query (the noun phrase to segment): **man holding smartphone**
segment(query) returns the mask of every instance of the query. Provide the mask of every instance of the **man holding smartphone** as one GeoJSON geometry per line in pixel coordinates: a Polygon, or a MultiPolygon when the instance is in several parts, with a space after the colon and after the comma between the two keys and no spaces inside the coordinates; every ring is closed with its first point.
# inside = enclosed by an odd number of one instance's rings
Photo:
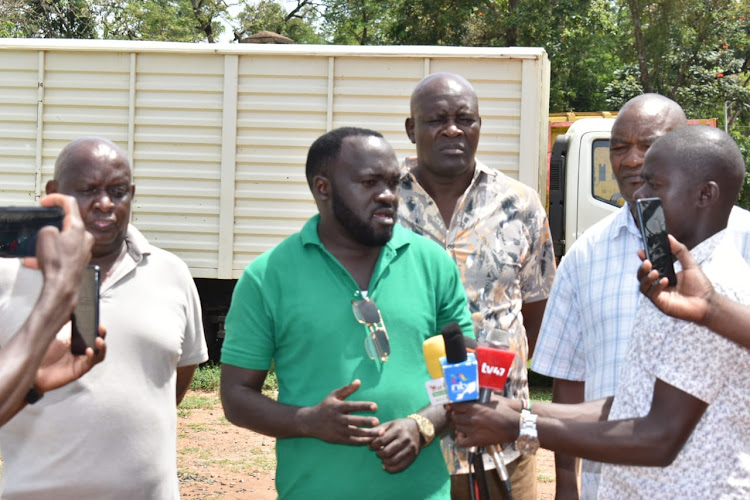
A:
{"type": "MultiPolygon", "coordinates": [[[[622,107],[613,126],[610,145],[610,158],[613,171],[626,205],[587,230],[574,244],[560,263],[545,313],[531,367],[534,371],[554,378],[553,401],[560,403],[576,403],[614,396],[619,373],[625,360],[640,297],[636,275],[640,262],[636,252],[645,246],[636,223],[635,191],[643,185],[641,174],[644,156],[653,142],[671,130],[687,126],[687,119],[679,104],[659,94],[644,94],[631,99],[622,107]]],[[[557,499],[578,498],[575,458],[558,455],[556,457],[557,499]]],[[[735,229],[736,243],[746,260],[750,262],[750,213],[735,206],[729,220],[729,227],[735,229]]],[[[600,464],[584,460],[580,497],[587,499],[596,499],[600,464]]]]}
{"type": "MultiPolygon", "coordinates": [[[[87,373],[94,365],[103,359],[105,354],[104,331],[100,328],[101,337],[97,340],[98,354],[94,354],[93,349],[89,349],[82,355],[73,355],[67,342],[55,339],[55,335],[69,319],[77,300],[78,288],[83,270],[90,259],[93,239],[85,230],[75,200],[70,197],[57,194],[42,198],[41,203],[45,207],[58,206],[63,209],[64,217],[62,230],[49,226],[42,228],[38,233],[35,257],[25,259],[24,266],[40,269],[43,276],[43,284],[37,300],[31,312],[10,340],[3,344],[0,350],[0,426],[4,425],[29,402],[34,402],[45,393],[63,386],[87,373]]],[[[13,275],[6,270],[20,265],[19,259],[4,259],[0,265],[0,308],[19,300],[18,291],[7,281],[13,275]]]]}
{"type": "MultiPolygon", "coordinates": [[[[132,198],[135,192],[129,163],[123,150],[107,139],[86,136],[67,145],[60,154],[55,165],[54,179],[47,183],[47,192],[71,195],[76,199],[85,228],[94,238],[90,263],[101,268],[100,319],[108,328],[109,353],[106,361],[88,376],[54,392],[17,415],[0,432],[0,445],[6,464],[2,474],[4,500],[19,498],[92,499],[178,499],[179,495],[176,466],[176,406],[187,391],[197,364],[207,359],[199,299],[187,266],[177,257],[148,243],[144,236],[129,223],[132,198]]],[[[0,340],[9,337],[5,327],[30,309],[31,301],[0,310],[0,340]]],[[[19,272],[16,282],[32,287],[42,286],[34,277],[19,272]]]]}
{"type": "MultiPolygon", "coordinates": [[[[572,406],[540,402],[533,405],[533,414],[523,410],[520,417],[524,429],[528,420],[535,422],[537,446],[603,462],[599,499],[630,498],[750,498],[750,468],[746,465],[750,439],[746,431],[750,426],[750,351],[698,324],[666,316],[650,302],[644,299],[638,307],[630,347],[614,396],[572,406]]],[[[705,272],[717,293],[745,305],[750,304],[750,266],[739,251],[727,223],[745,178],[745,166],[741,152],[729,135],[718,129],[704,126],[682,127],[657,140],[646,155],[642,173],[644,182],[634,195],[636,199],[656,197],[662,201],[667,229],[682,241],[705,272]]],[[[462,445],[479,445],[519,436],[519,404],[499,402],[495,408],[474,404],[456,405],[453,417],[462,445]]]]}

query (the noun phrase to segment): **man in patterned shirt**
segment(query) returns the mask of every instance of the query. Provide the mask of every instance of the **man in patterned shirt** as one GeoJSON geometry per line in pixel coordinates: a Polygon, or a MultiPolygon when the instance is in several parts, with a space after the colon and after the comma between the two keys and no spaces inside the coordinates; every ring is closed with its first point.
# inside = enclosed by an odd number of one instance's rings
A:
{"type": "MultiPolygon", "coordinates": [[[[475,157],[481,126],[477,97],[470,83],[461,76],[447,73],[437,73],[424,78],[416,87],[411,97],[411,116],[404,122],[408,138],[416,144],[417,158],[407,158],[405,165],[408,170],[401,184],[400,222],[406,227],[443,245],[458,265],[470,308],[477,323],[479,341],[498,330],[509,333],[510,349],[517,354],[506,387],[506,394],[513,399],[528,399],[527,361],[533,349],[555,272],[555,263],[547,217],[536,192],[519,182],[482,164],[475,157]]],[[[520,457],[514,448],[506,446],[504,456],[507,463],[515,499],[536,499],[536,462],[533,456],[520,457]]],[[[470,498],[466,449],[455,448],[450,437],[443,439],[443,451],[452,479],[452,498],[470,498]]],[[[502,487],[495,473],[490,473],[492,498],[503,498],[502,487]]]]}
{"type": "MultiPolygon", "coordinates": [[[[750,417],[750,351],[700,325],[664,315],[648,300],[639,304],[631,342],[615,396],[576,405],[534,404],[540,446],[605,463],[598,498],[750,498],[750,465],[748,461],[750,417]]],[[[720,294],[744,304],[750,304],[750,270],[726,225],[744,180],[745,166],[740,150],[728,134],[714,128],[698,126],[677,129],[657,140],[646,154],[642,173],[644,181],[634,197],[657,197],[662,200],[668,231],[684,243],[720,294]]],[[[498,403],[496,408],[476,404],[456,405],[452,416],[462,445],[477,445],[501,439],[514,439],[519,433],[518,403],[511,401],[509,405],[498,403]]]]}
{"type": "MultiPolygon", "coordinates": [[[[577,403],[613,396],[627,352],[640,297],[636,275],[640,262],[636,252],[644,245],[635,221],[634,193],[643,184],[640,175],[645,153],[653,142],[671,130],[686,126],[688,120],[679,104],[659,94],[644,94],[631,99],[621,108],[612,130],[610,157],[613,172],[627,205],[587,230],[567,252],[559,267],[539,335],[539,339],[531,367],[534,371],[554,378],[553,401],[560,403],[577,403]]],[[[579,498],[574,459],[557,454],[556,459],[557,499],[579,498]]],[[[750,262],[750,213],[735,207],[728,225],[735,231],[736,243],[746,260],[750,262]]],[[[584,460],[581,487],[581,499],[596,499],[601,464],[584,460]]]]}

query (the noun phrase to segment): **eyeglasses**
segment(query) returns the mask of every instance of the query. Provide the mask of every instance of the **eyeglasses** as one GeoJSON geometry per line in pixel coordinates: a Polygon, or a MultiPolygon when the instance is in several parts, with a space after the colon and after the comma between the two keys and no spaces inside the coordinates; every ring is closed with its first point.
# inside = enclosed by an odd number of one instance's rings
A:
{"type": "Polygon", "coordinates": [[[352,307],[355,318],[358,322],[364,324],[367,328],[368,333],[365,339],[365,348],[368,355],[373,360],[378,359],[383,362],[387,361],[390,353],[390,347],[389,338],[384,325],[380,311],[374,301],[369,298],[365,298],[361,300],[352,300],[352,307]]]}

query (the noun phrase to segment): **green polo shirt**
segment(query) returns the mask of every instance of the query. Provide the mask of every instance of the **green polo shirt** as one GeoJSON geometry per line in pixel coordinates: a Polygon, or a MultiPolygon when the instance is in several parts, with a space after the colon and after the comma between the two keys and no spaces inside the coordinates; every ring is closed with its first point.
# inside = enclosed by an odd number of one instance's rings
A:
{"type": "MultiPolygon", "coordinates": [[[[279,384],[279,402],[299,406],[315,406],[333,390],[360,378],[362,385],[348,400],[375,401],[379,409],[374,413],[382,423],[407,416],[429,404],[424,384],[429,378],[422,352],[422,341],[439,333],[446,324],[457,320],[466,335],[474,336],[464,290],[455,264],[442,247],[397,225],[389,242],[381,249],[367,292],[379,307],[390,339],[391,355],[386,363],[370,360],[365,349],[365,327],[354,319],[351,303],[359,289],[351,275],[321,244],[317,231],[319,216],[313,216],[301,230],[253,261],[245,270],[236,287],[226,322],[226,335],[222,352],[222,362],[248,369],[267,370],[274,361],[279,384]]],[[[393,474],[383,471],[380,459],[367,447],[331,444],[312,438],[278,439],[276,485],[280,498],[318,499],[409,499],[450,498],[449,476],[437,442],[422,450],[414,463],[401,473],[393,474]]]]}

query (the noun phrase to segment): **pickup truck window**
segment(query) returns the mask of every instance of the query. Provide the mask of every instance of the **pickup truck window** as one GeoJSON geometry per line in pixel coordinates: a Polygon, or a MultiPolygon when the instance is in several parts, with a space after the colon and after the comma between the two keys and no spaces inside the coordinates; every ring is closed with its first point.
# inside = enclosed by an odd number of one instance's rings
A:
{"type": "Polygon", "coordinates": [[[618,207],[624,206],[625,201],[619,191],[616,180],[611,168],[609,157],[609,149],[610,143],[609,139],[598,139],[593,142],[592,147],[592,159],[591,163],[592,173],[592,193],[593,197],[605,203],[618,207]]]}

